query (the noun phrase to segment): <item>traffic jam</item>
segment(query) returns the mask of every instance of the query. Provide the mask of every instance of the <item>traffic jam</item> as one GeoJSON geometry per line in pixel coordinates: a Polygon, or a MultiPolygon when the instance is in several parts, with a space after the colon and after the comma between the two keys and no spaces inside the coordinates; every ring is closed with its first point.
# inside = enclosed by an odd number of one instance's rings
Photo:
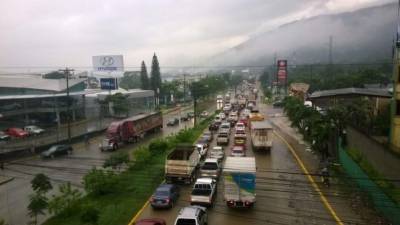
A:
{"type": "MultiPolygon", "coordinates": [[[[195,144],[180,143],[167,157],[165,164],[165,182],[159,186],[149,200],[152,210],[169,210],[175,207],[180,207],[174,220],[174,225],[199,225],[208,224],[208,209],[213,208],[217,205],[223,204],[230,208],[251,209],[256,203],[256,160],[253,154],[249,154],[250,151],[269,152],[272,148],[272,127],[259,111],[256,104],[257,94],[254,84],[245,83],[239,87],[236,96],[233,91],[217,96],[217,109],[221,112],[216,114],[214,119],[195,144]],[[189,185],[190,189],[188,200],[184,200],[180,189],[187,189],[189,185]],[[184,205],[178,203],[183,201],[188,202],[184,205]],[[223,197],[221,203],[221,197],[217,198],[217,193],[223,197]]],[[[142,217],[134,223],[138,225],[151,224],[167,224],[167,220],[160,218],[142,217]]]]}

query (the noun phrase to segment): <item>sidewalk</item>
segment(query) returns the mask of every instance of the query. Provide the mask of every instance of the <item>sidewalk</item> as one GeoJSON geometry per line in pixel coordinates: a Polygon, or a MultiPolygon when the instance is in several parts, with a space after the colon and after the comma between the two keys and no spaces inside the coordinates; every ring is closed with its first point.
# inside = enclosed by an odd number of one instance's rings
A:
{"type": "Polygon", "coordinates": [[[0,176],[0,185],[6,184],[7,183],[13,180],[15,178],[13,177],[9,177],[1,175],[0,176]]]}
{"type": "MultiPolygon", "coordinates": [[[[318,184],[319,187],[337,214],[341,221],[345,224],[382,224],[382,219],[374,210],[369,207],[363,206],[359,199],[352,199],[360,196],[349,193],[344,191],[344,189],[349,187],[342,187],[337,180],[331,179],[332,186],[328,187],[318,184]]],[[[292,128],[290,122],[286,116],[281,114],[270,117],[270,120],[274,127],[276,132],[280,135],[292,146],[307,168],[310,174],[319,174],[320,168],[319,170],[320,161],[317,155],[311,151],[309,144],[304,142],[301,134],[296,131],[296,129],[292,128]]],[[[315,181],[320,181],[319,177],[314,176],[315,181]]],[[[357,192],[354,189],[353,192],[357,192]]]]}

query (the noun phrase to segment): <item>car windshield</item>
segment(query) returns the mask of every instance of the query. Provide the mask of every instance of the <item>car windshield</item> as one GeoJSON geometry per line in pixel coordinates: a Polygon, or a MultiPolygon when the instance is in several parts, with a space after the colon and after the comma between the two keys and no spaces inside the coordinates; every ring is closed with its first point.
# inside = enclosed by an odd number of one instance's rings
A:
{"type": "Polygon", "coordinates": [[[155,194],[155,196],[169,196],[169,192],[166,190],[157,190],[155,194]]]}
{"type": "Polygon", "coordinates": [[[218,168],[217,164],[215,163],[204,163],[203,167],[202,168],[202,169],[209,170],[217,170],[218,168]]]}
{"type": "Polygon", "coordinates": [[[58,146],[52,146],[49,150],[48,148],[48,152],[52,152],[56,151],[58,146]]]}
{"type": "Polygon", "coordinates": [[[176,225],[196,225],[196,220],[194,219],[178,219],[176,223],[176,225]]]}

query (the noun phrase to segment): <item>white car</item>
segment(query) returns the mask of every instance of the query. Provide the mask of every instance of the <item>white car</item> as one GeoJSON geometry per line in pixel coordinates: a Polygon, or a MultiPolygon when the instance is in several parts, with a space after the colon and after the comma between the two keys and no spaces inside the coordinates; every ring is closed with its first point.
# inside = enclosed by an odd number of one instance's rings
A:
{"type": "Polygon", "coordinates": [[[225,114],[223,113],[219,113],[218,116],[222,119],[220,120],[225,120],[226,118],[225,114]]]}
{"type": "Polygon", "coordinates": [[[206,117],[210,114],[206,111],[203,111],[200,115],[200,117],[206,117]]]}
{"type": "Polygon", "coordinates": [[[39,135],[43,133],[44,133],[45,130],[39,127],[34,125],[29,125],[31,126],[26,126],[25,125],[24,130],[27,132],[31,135],[39,135]]]}
{"type": "Polygon", "coordinates": [[[206,208],[201,206],[194,205],[194,206],[185,207],[180,210],[174,224],[177,225],[189,225],[187,224],[196,225],[204,225],[208,224],[208,218],[206,210],[206,208]]]}
{"type": "Polygon", "coordinates": [[[220,127],[221,129],[225,129],[229,131],[227,132],[230,132],[231,127],[230,123],[226,122],[225,122],[223,123],[222,123],[220,127]]]}
{"type": "Polygon", "coordinates": [[[240,122],[238,122],[235,127],[236,132],[238,130],[245,130],[245,126],[244,123],[240,122]]]}
{"type": "Polygon", "coordinates": [[[225,155],[223,148],[220,146],[215,146],[211,149],[210,154],[210,158],[214,158],[218,160],[220,162],[222,161],[225,155]]]}

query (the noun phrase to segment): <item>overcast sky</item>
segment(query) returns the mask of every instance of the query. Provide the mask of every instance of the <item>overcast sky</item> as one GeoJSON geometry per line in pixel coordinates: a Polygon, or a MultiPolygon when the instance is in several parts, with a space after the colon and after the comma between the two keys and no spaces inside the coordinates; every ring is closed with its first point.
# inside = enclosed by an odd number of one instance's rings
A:
{"type": "Polygon", "coordinates": [[[19,66],[23,67],[44,66],[92,66],[91,58],[93,55],[112,54],[123,54],[126,66],[139,66],[142,59],[149,64],[154,51],[158,55],[161,66],[174,66],[197,65],[205,58],[216,54],[240,43],[259,33],[267,31],[285,23],[322,14],[328,14],[355,10],[361,8],[393,2],[395,0],[139,0],[33,0],[2,0],[2,11],[0,15],[0,66],[19,66]]]}

